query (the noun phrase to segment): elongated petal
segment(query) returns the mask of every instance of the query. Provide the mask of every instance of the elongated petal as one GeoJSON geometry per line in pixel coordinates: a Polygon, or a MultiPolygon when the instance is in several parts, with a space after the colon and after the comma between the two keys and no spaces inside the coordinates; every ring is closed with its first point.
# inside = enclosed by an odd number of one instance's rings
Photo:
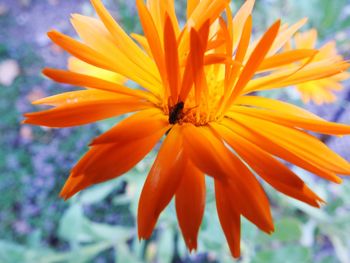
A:
{"type": "Polygon", "coordinates": [[[236,100],[236,104],[241,105],[245,105],[254,107],[258,108],[267,109],[277,112],[282,115],[285,114],[292,115],[313,120],[323,120],[323,119],[316,115],[308,111],[289,103],[269,98],[266,98],[258,96],[241,96],[236,100]]]}
{"type": "MultiPolygon", "coordinates": [[[[298,155],[294,148],[286,147],[286,143],[280,140],[277,140],[274,136],[263,134],[258,130],[252,129],[247,127],[240,122],[234,122],[228,119],[224,119],[222,123],[227,127],[261,148],[266,151],[289,162],[294,164],[302,168],[320,176],[321,177],[328,180],[339,183],[342,181],[335,173],[324,168],[320,164],[311,162],[309,159],[306,159],[298,155]]],[[[312,137],[310,135],[304,134],[306,136],[312,137]]],[[[297,141],[293,143],[298,144],[297,141]]],[[[283,133],[279,134],[283,136],[283,133]]]]}
{"type": "Polygon", "coordinates": [[[110,59],[86,45],[74,39],[59,32],[55,31],[49,31],[48,34],[49,38],[55,43],[62,48],[72,55],[87,63],[103,69],[109,70],[114,72],[118,72],[118,69],[116,69],[110,59]]]}
{"type": "Polygon", "coordinates": [[[298,50],[293,50],[285,52],[266,58],[259,67],[259,71],[267,70],[286,65],[311,57],[317,54],[318,50],[308,49],[296,49],[298,50]]]}
{"type": "MultiPolygon", "coordinates": [[[[92,3],[97,13],[101,19],[103,23],[109,31],[111,36],[112,36],[115,43],[127,57],[137,65],[156,77],[161,84],[161,79],[158,72],[155,64],[150,57],[145,54],[137,45],[124,31],[120,26],[113,18],[102,4],[101,0],[91,0],[92,3]]],[[[157,91],[156,89],[153,91],[157,91]]]]}
{"type": "Polygon", "coordinates": [[[183,157],[183,148],[181,140],[181,134],[179,131],[179,127],[175,125],[169,133],[164,141],[156,159],[147,178],[142,191],[139,202],[137,219],[138,225],[138,235],[140,239],[145,239],[150,237],[160,214],[171,200],[177,190],[182,178],[183,170],[185,167],[185,160],[183,157]]]}
{"type": "Polygon", "coordinates": [[[309,81],[317,80],[333,76],[341,73],[345,71],[350,65],[349,63],[342,61],[337,61],[331,58],[331,59],[319,62],[315,62],[311,63],[307,66],[300,68],[300,66],[293,67],[293,68],[276,73],[261,77],[251,80],[247,86],[244,89],[242,94],[247,94],[254,91],[268,90],[297,84],[309,81]]]}
{"type": "MultiPolygon", "coordinates": [[[[343,124],[329,122],[321,120],[316,120],[305,118],[301,116],[293,115],[294,112],[281,114],[281,113],[269,110],[257,109],[252,108],[248,107],[234,107],[231,109],[235,112],[239,112],[243,114],[248,115],[252,117],[269,121],[278,124],[285,126],[299,128],[320,133],[336,135],[350,134],[350,126],[343,124]]],[[[228,113],[228,117],[232,114],[228,113]]]]}
{"type": "Polygon", "coordinates": [[[162,41],[163,35],[163,31],[166,18],[166,16],[169,16],[174,27],[174,29],[176,36],[178,36],[180,32],[180,31],[175,11],[175,5],[174,0],[165,0],[161,1],[157,0],[147,0],[147,8],[148,8],[153,19],[158,32],[160,33],[160,38],[162,41]]]}
{"type": "Polygon", "coordinates": [[[50,127],[65,127],[76,126],[86,124],[127,113],[144,109],[151,107],[152,105],[134,98],[118,98],[120,99],[94,100],[75,103],[74,100],[69,104],[38,112],[23,114],[26,118],[23,123],[32,124],[50,127]]]}
{"type": "Polygon", "coordinates": [[[251,35],[252,27],[252,15],[248,16],[243,28],[242,35],[239,42],[236,53],[235,58],[235,60],[241,63],[242,63],[245,57],[247,49],[248,49],[251,35]]]}
{"type": "Polygon", "coordinates": [[[228,186],[231,192],[237,199],[237,205],[244,216],[264,231],[269,233],[273,231],[273,225],[268,200],[261,186],[254,176],[244,164],[231,152],[226,147],[221,140],[218,139],[208,127],[195,127],[191,125],[183,125],[182,129],[184,140],[185,153],[188,155],[196,166],[205,173],[212,176],[228,186]]]}
{"type": "Polygon", "coordinates": [[[143,137],[147,134],[151,133],[155,130],[161,129],[168,126],[170,128],[167,117],[158,109],[147,109],[134,114],[119,123],[114,127],[92,141],[91,145],[103,144],[110,143],[115,143],[124,140],[124,137],[132,137],[136,139],[143,137]],[[128,131],[127,133],[124,131],[128,131]]]}
{"type": "Polygon", "coordinates": [[[120,49],[120,45],[116,45],[113,38],[103,24],[103,23],[96,19],[80,15],[74,14],[72,17],[72,24],[85,43],[98,52],[107,58],[111,58],[110,60],[113,64],[113,66],[117,72],[139,83],[143,86],[156,94],[161,92],[155,88],[159,88],[159,78],[148,68],[144,67],[144,64],[137,64],[128,57],[124,51],[125,50],[120,49]]]}
{"type": "Polygon", "coordinates": [[[214,0],[216,1],[208,0],[202,0],[204,1],[199,1],[199,3],[193,11],[187,22],[185,26],[188,29],[183,31],[183,35],[180,42],[179,47],[179,58],[183,58],[187,52],[190,42],[190,35],[189,33],[192,27],[195,31],[199,31],[205,23],[209,23],[210,26],[219,16],[226,7],[230,0],[214,0]]]}
{"type": "Polygon", "coordinates": [[[114,92],[120,94],[127,95],[140,98],[149,99],[155,101],[154,97],[149,93],[139,90],[132,89],[121,85],[117,83],[115,83],[91,76],[72,72],[68,71],[48,68],[43,70],[43,74],[55,81],[61,83],[69,84],[76,86],[88,87],[104,91],[114,92]]]}
{"type": "Polygon", "coordinates": [[[331,150],[316,138],[310,135],[295,129],[290,128],[267,121],[245,115],[238,114],[234,116],[240,123],[243,119],[250,124],[251,128],[266,135],[267,134],[279,143],[287,148],[292,149],[301,157],[330,171],[342,174],[350,174],[350,164],[331,150]]]}
{"type": "Polygon", "coordinates": [[[186,15],[187,13],[187,18],[189,18],[198,4],[199,4],[200,1],[198,0],[188,0],[187,3],[187,10],[186,15]]]}
{"type": "Polygon", "coordinates": [[[303,25],[305,25],[308,19],[307,18],[303,18],[296,23],[284,29],[283,31],[279,32],[279,33],[275,41],[268,54],[269,56],[273,55],[281,49],[291,38],[303,25]]]}
{"type": "MultiPolygon", "coordinates": [[[[268,56],[271,56],[277,53],[281,48],[287,44],[295,33],[304,25],[305,25],[308,19],[307,18],[303,18],[294,24],[290,26],[289,27],[286,23],[282,25],[277,37],[276,38],[273,45],[268,53],[268,56]]],[[[259,40],[259,39],[254,43],[253,43],[249,49],[248,53],[250,54],[255,47],[259,40]]]]}
{"type": "Polygon", "coordinates": [[[208,0],[204,0],[199,2],[199,3],[196,7],[191,14],[190,18],[188,20],[188,24],[189,26],[193,26],[195,30],[199,30],[203,25],[206,21],[210,20],[210,24],[217,19],[220,14],[225,8],[229,2],[229,0],[214,0],[216,1],[208,0]]]}
{"type": "Polygon", "coordinates": [[[176,203],[176,211],[178,220],[183,237],[187,246],[190,251],[197,249],[197,238],[199,230],[202,220],[204,211],[205,203],[205,177],[203,173],[189,161],[183,172],[182,179],[178,189],[177,188],[175,201],[176,203]]]}
{"type": "Polygon", "coordinates": [[[239,42],[242,35],[243,29],[243,28],[248,17],[251,13],[255,3],[255,0],[247,0],[237,12],[233,20],[233,50],[235,50],[239,42]]]}
{"type": "Polygon", "coordinates": [[[245,161],[252,168],[267,182],[277,190],[287,195],[307,203],[318,208],[320,202],[324,201],[320,198],[309,189],[301,179],[285,166],[270,155],[252,143],[221,125],[213,125],[213,126],[225,140],[245,161]]]}
{"type": "Polygon", "coordinates": [[[190,42],[191,50],[191,56],[190,56],[192,64],[192,74],[194,79],[195,89],[195,100],[197,105],[199,105],[201,101],[203,91],[204,92],[208,93],[207,88],[206,77],[204,73],[204,56],[205,48],[201,40],[201,36],[195,30],[191,30],[191,44],[190,42]]]}
{"type": "Polygon", "coordinates": [[[174,105],[177,103],[179,92],[180,71],[179,66],[178,51],[176,35],[170,18],[166,16],[164,31],[164,46],[165,60],[167,76],[168,84],[170,90],[170,94],[174,105]]]}
{"type": "Polygon", "coordinates": [[[246,55],[247,49],[248,49],[252,31],[252,17],[251,15],[247,17],[247,18],[244,25],[241,38],[240,39],[237,49],[235,57],[235,62],[239,63],[237,64],[239,65],[233,65],[230,73],[228,75],[226,72],[226,84],[225,82],[226,94],[225,98],[224,100],[226,104],[228,99],[230,99],[230,92],[232,92],[232,87],[237,79],[239,73],[242,65],[242,63],[246,55]],[[229,91],[229,93],[226,92],[229,91]]]}
{"type": "Polygon", "coordinates": [[[205,173],[216,178],[224,181],[228,180],[225,169],[225,161],[228,162],[228,160],[224,160],[225,156],[227,159],[227,150],[223,144],[216,138],[211,134],[203,128],[196,127],[189,124],[183,127],[184,145],[186,151],[188,155],[199,169],[205,173]]]}
{"type": "MultiPolygon", "coordinates": [[[[136,3],[141,23],[150,48],[154,59],[156,63],[161,77],[164,79],[166,72],[166,71],[163,48],[161,42],[160,37],[157,31],[156,26],[151,15],[143,2],[143,0],[137,0],[136,3]]],[[[163,83],[167,83],[164,81],[163,79],[163,83]]]]}
{"type": "Polygon", "coordinates": [[[137,41],[137,42],[147,53],[150,57],[152,56],[152,52],[151,51],[146,37],[142,35],[134,33],[132,33],[130,34],[133,39],[137,41]]]}
{"type": "Polygon", "coordinates": [[[119,84],[123,84],[126,80],[127,79],[123,76],[114,72],[106,70],[96,67],[74,57],[70,57],[68,60],[68,69],[73,72],[91,76],[93,77],[97,77],[104,80],[119,84]]]}
{"type": "Polygon", "coordinates": [[[215,194],[217,211],[221,226],[223,230],[231,252],[232,256],[236,258],[240,257],[240,233],[241,235],[240,226],[241,223],[240,218],[240,214],[235,205],[235,201],[232,195],[225,185],[221,182],[219,180],[215,180],[215,194]]]}
{"type": "Polygon", "coordinates": [[[280,21],[278,21],[272,25],[268,31],[264,35],[250,56],[246,64],[243,69],[241,74],[235,86],[231,96],[228,104],[230,105],[236,97],[242,90],[250,80],[253,76],[265,57],[277,35],[280,25],[280,21]]]}
{"type": "Polygon", "coordinates": [[[58,106],[63,107],[61,106],[75,105],[79,103],[83,103],[90,102],[94,103],[96,100],[111,101],[116,101],[121,100],[130,99],[130,96],[123,95],[104,91],[90,89],[88,90],[81,90],[66,92],[51,96],[40,99],[32,102],[32,104],[37,105],[41,105],[58,106]]]}
{"type": "MultiPolygon", "coordinates": [[[[61,196],[66,199],[69,198],[76,193],[89,186],[109,180],[122,175],[133,167],[151,150],[164,134],[169,127],[155,127],[154,131],[150,131],[142,137],[134,138],[134,136],[126,136],[130,133],[128,130],[124,130],[125,135],[122,140],[117,143],[103,145],[93,146],[84,156],[73,169],[70,176],[61,192],[61,196]]],[[[138,129],[141,127],[134,127],[134,129],[138,129]]],[[[136,133],[131,133],[129,134],[134,135],[136,133]]]]}

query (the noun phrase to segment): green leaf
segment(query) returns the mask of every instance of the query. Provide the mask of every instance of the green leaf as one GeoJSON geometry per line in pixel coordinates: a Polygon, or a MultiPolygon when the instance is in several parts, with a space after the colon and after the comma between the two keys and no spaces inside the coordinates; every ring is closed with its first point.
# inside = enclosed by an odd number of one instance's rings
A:
{"type": "Polygon", "coordinates": [[[102,242],[100,243],[92,244],[77,248],[72,251],[67,253],[63,253],[59,254],[59,253],[46,256],[41,262],[44,263],[83,263],[88,262],[95,257],[100,253],[105,250],[111,247],[111,244],[107,242],[102,242]]]}
{"type": "Polygon", "coordinates": [[[83,210],[80,204],[74,204],[68,208],[61,219],[59,226],[58,233],[61,238],[74,243],[81,242],[86,242],[91,241],[91,238],[84,233],[83,228],[84,223],[85,219],[83,214],[83,210]]]}
{"type": "Polygon", "coordinates": [[[31,254],[31,252],[27,250],[26,249],[25,247],[15,244],[4,241],[0,241],[0,262],[12,263],[19,262],[33,262],[35,258],[35,255],[31,254]]]}
{"type": "Polygon", "coordinates": [[[52,252],[44,248],[36,249],[31,249],[21,245],[6,241],[1,241],[0,239],[0,262],[9,263],[17,263],[21,262],[30,263],[48,263],[50,262],[45,260],[49,257],[55,253],[52,252]]]}
{"type": "Polygon", "coordinates": [[[125,242],[129,239],[136,235],[135,230],[132,228],[125,227],[121,226],[113,226],[106,224],[96,223],[88,220],[84,220],[83,225],[81,230],[87,235],[91,238],[91,240],[97,241],[102,240],[100,241],[107,240],[115,243],[118,242],[125,242]]]}
{"type": "Polygon", "coordinates": [[[282,247],[278,249],[270,250],[263,251],[256,254],[255,258],[252,261],[252,263],[282,263],[280,262],[287,263],[307,263],[311,262],[311,254],[309,249],[299,246],[285,246],[287,247],[282,247]]]}
{"type": "Polygon", "coordinates": [[[271,235],[271,238],[286,242],[296,241],[300,239],[302,234],[300,222],[296,219],[292,218],[286,218],[279,220],[275,225],[275,230],[274,234],[271,235]]]}
{"type": "Polygon", "coordinates": [[[98,203],[104,200],[115,188],[119,183],[119,181],[109,181],[103,184],[100,184],[92,187],[84,191],[80,194],[80,199],[81,203],[85,205],[98,203]]]}
{"type": "Polygon", "coordinates": [[[127,245],[122,243],[118,243],[116,246],[115,259],[116,257],[116,263],[122,263],[127,262],[140,263],[141,261],[141,260],[137,258],[137,256],[132,253],[127,245]]]}

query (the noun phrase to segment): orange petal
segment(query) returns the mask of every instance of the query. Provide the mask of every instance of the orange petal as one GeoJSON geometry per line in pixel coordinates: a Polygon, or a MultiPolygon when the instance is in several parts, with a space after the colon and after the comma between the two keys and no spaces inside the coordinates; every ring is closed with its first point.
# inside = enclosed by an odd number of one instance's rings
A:
{"type": "Polygon", "coordinates": [[[188,0],[187,3],[187,10],[186,15],[187,13],[187,19],[189,18],[199,3],[201,1],[197,0],[188,0]]]}
{"type": "Polygon", "coordinates": [[[191,30],[191,44],[190,42],[191,48],[191,54],[190,58],[192,63],[192,74],[194,78],[195,90],[195,95],[196,105],[200,105],[200,103],[202,95],[202,91],[207,91],[207,85],[205,76],[204,71],[204,54],[205,50],[204,43],[202,43],[200,34],[194,30],[191,30]]]}
{"type": "Polygon", "coordinates": [[[234,100],[241,92],[242,90],[251,79],[254,75],[256,71],[264,59],[271,46],[277,35],[280,25],[280,21],[275,22],[266,32],[263,36],[250,56],[246,64],[243,69],[241,74],[236,84],[229,100],[229,106],[234,100]]]}
{"type": "Polygon", "coordinates": [[[281,53],[280,53],[264,59],[264,60],[261,64],[258,69],[259,71],[268,70],[278,67],[284,66],[304,59],[309,58],[316,55],[318,51],[317,50],[309,49],[298,49],[294,50],[288,51],[281,53]]]}
{"type": "Polygon", "coordinates": [[[68,71],[48,68],[43,70],[43,74],[55,81],[61,83],[70,84],[70,85],[86,87],[92,88],[104,91],[115,92],[115,93],[127,95],[145,99],[149,99],[152,101],[158,101],[149,93],[144,91],[132,89],[118,84],[95,77],[77,73],[68,71]]]}
{"type": "MultiPolygon", "coordinates": [[[[254,144],[266,151],[272,154],[298,166],[302,168],[320,176],[321,177],[334,182],[340,183],[341,179],[333,172],[323,168],[319,165],[312,162],[308,159],[306,159],[301,156],[299,156],[295,149],[296,148],[286,147],[284,142],[277,141],[275,137],[268,134],[262,134],[259,127],[258,130],[247,127],[240,122],[234,122],[228,119],[223,119],[222,124],[229,128],[236,133],[245,138],[254,144]]],[[[279,134],[286,137],[283,132],[279,134]]]]}
{"type": "MultiPolygon", "coordinates": [[[[136,0],[136,3],[141,23],[150,48],[154,59],[158,67],[159,72],[161,77],[164,79],[166,73],[166,69],[164,61],[164,55],[162,46],[159,35],[157,31],[156,26],[151,15],[149,11],[143,2],[143,0],[136,0]]],[[[164,80],[163,83],[167,83],[164,80]]]]}
{"type": "Polygon", "coordinates": [[[273,140],[277,142],[282,146],[294,152],[302,158],[324,169],[335,173],[344,174],[350,174],[350,164],[334,152],[329,149],[326,145],[314,137],[302,131],[280,125],[267,121],[237,113],[233,119],[238,120],[241,124],[243,120],[249,123],[250,128],[265,136],[268,135],[273,140]]]}
{"type": "Polygon", "coordinates": [[[150,57],[152,56],[152,52],[151,51],[146,37],[142,35],[134,33],[132,33],[130,34],[133,39],[137,41],[140,46],[145,50],[150,57]]]}
{"type": "Polygon", "coordinates": [[[298,66],[272,74],[254,79],[250,81],[243,91],[243,95],[254,91],[267,90],[293,85],[309,81],[317,80],[322,79],[336,75],[344,71],[349,68],[350,64],[344,61],[337,61],[333,59],[329,59],[318,62],[308,62],[302,66],[298,66]]]}
{"type": "Polygon", "coordinates": [[[114,72],[102,69],[89,64],[75,57],[72,56],[68,58],[68,62],[67,64],[68,70],[73,72],[91,76],[93,77],[97,77],[104,80],[119,84],[121,84],[125,83],[127,79],[123,76],[114,72]]]}
{"type": "Polygon", "coordinates": [[[309,204],[316,207],[319,207],[319,203],[324,201],[310,190],[301,179],[280,162],[264,151],[243,137],[220,125],[213,125],[213,126],[227,142],[251,168],[267,182],[277,190],[287,195],[309,204]]]}
{"type": "Polygon", "coordinates": [[[306,48],[313,48],[316,46],[318,34],[317,30],[314,28],[307,31],[301,33],[299,32],[295,34],[294,38],[296,47],[299,48],[299,47],[306,48]]]}
{"type": "Polygon", "coordinates": [[[230,0],[218,0],[214,1],[210,0],[201,0],[198,4],[193,11],[188,19],[187,23],[183,32],[183,36],[179,45],[179,57],[181,58],[187,53],[189,45],[189,40],[190,36],[189,35],[191,27],[198,32],[202,26],[209,21],[209,26],[216,20],[226,7],[230,0]]]}
{"type": "Polygon", "coordinates": [[[222,141],[218,139],[208,127],[197,127],[190,125],[182,125],[185,152],[199,169],[203,172],[213,177],[229,187],[231,193],[237,200],[237,205],[244,216],[265,232],[270,233],[273,229],[273,225],[267,197],[259,183],[254,176],[244,164],[224,145],[222,141]]]}
{"type": "Polygon", "coordinates": [[[248,16],[251,15],[255,2],[255,0],[247,0],[237,12],[234,18],[233,19],[233,50],[235,50],[242,35],[244,24],[245,26],[245,21],[247,21],[248,16]]]}
{"type": "Polygon", "coordinates": [[[178,50],[177,41],[173,25],[169,16],[167,15],[165,19],[164,36],[164,48],[166,67],[168,84],[170,91],[170,95],[173,101],[173,104],[176,104],[178,100],[180,72],[179,65],[178,50]]]}
{"type": "MultiPolygon", "coordinates": [[[[142,51],[137,45],[124,31],[120,26],[113,18],[109,13],[100,0],[91,0],[92,3],[97,13],[101,19],[106,28],[109,30],[110,34],[114,41],[116,46],[118,46],[123,53],[132,61],[137,65],[144,70],[157,78],[160,85],[160,77],[155,64],[153,60],[142,51]]],[[[158,91],[155,88],[154,91],[158,91]]]]}
{"type": "Polygon", "coordinates": [[[190,27],[193,26],[195,30],[199,30],[203,25],[206,21],[210,20],[210,24],[214,21],[215,21],[225,8],[230,1],[228,0],[218,0],[214,1],[210,0],[201,0],[191,14],[190,18],[188,20],[188,24],[186,24],[190,27]]]}
{"type": "Polygon", "coordinates": [[[100,136],[93,140],[93,141],[90,145],[104,144],[109,143],[115,143],[119,141],[123,141],[125,136],[129,138],[130,136],[136,139],[143,137],[148,134],[150,134],[156,130],[166,127],[170,128],[170,126],[167,117],[158,109],[147,109],[134,114],[119,123],[111,129],[104,133],[100,136]],[[124,131],[128,131],[127,133],[124,131]]]}
{"type": "MultiPolygon", "coordinates": [[[[348,125],[330,122],[322,120],[315,120],[307,118],[302,117],[297,115],[293,115],[293,112],[289,113],[284,113],[282,114],[278,112],[269,110],[251,108],[251,107],[240,107],[233,107],[231,108],[233,112],[239,112],[246,115],[256,118],[269,121],[283,126],[294,127],[325,134],[337,135],[350,134],[350,126],[348,125]]],[[[227,115],[230,116],[230,114],[227,115]]]]}
{"type": "Polygon", "coordinates": [[[107,58],[100,53],[96,51],[84,44],[59,32],[55,31],[49,31],[48,34],[49,38],[55,43],[62,48],[72,55],[87,63],[88,63],[97,67],[112,71],[118,70],[113,66],[114,63],[108,58],[107,58]]]}
{"type": "Polygon", "coordinates": [[[198,168],[205,173],[216,178],[224,181],[228,180],[225,169],[225,162],[223,159],[227,154],[227,150],[220,140],[217,139],[211,132],[206,129],[188,124],[184,124],[182,130],[184,138],[184,147],[187,154],[198,168]]]}
{"type": "Polygon", "coordinates": [[[31,113],[24,114],[26,119],[22,123],[53,127],[65,127],[76,126],[91,123],[100,120],[143,109],[151,107],[152,105],[134,98],[120,98],[118,99],[98,100],[94,100],[79,102],[75,103],[72,99],[72,103],[47,110],[31,113]]]}
{"type": "MultiPolygon", "coordinates": [[[[73,169],[70,176],[61,192],[61,196],[66,199],[83,189],[91,185],[106,181],[122,175],[136,165],[139,161],[143,159],[146,154],[150,152],[155,145],[165,133],[168,127],[163,127],[160,129],[157,127],[150,133],[136,139],[132,136],[127,137],[127,135],[124,136],[122,141],[112,144],[94,146],[89,150],[73,169]]],[[[124,134],[129,134],[129,130],[124,130],[124,134]]],[[[133,129],[140,129],[140,127],[136,127],[133,129]]]]}
{"type": "Polygon", "coordinates": [[[244,61],[244,58],[248,49],[251,36],[252,28],[252,17],[253,16],[249,15],[246,20],[244,24],[244,25],[241,38],[238,45],[235,57],[235,60],[239,61],[240,63],[244,61]]]}
{"type": "MultiPolygon", "coordinates": [[[[74,27],[83,41],[89,46],[107,58],[109,58],[116,72],[121,74],[139,83],[157,94],[159,94],[159,90],[156,89],[159,87],[159,77],[151,71],[151,67],[145,67],[145,64],[136,63],[128,57],[124,50],[119,47],[122,45],[114,43],[114,39],[105,27],[102,22],[96,19],[80,15],[74,14],[71,20],[74,27]],[[113,61],[114,57],[118,62],[113,61]]],[[[155,66],[154,69],[156,71],[155,66]]]]}
{"type": "Polygon", "coordinates": [[[306,118],[312,120],[323,120],[323,119],[316,115],[310,112],[292,104],[274,99],[257,96],[239,96],[236,101],[235,104],[240,105],[246,105],[258,108],[268,109],[274,111],[275,111],[282,115],[284,114],[288,114],[288,115],[292,114],[296,116],[306,118]]]}
{"type": "Polygon", "coordinates": [[[130,97],[125,95],[120,95],[120,94],[103,91],[91,89],[87,90],[81,90],[66,92],[51,96],[40,99],[32,102],[32,104],[37,105],[43,105],[58,106],[63,107],[61,106],[76,105],[77,103],[90,102],[96,102],[97,100],[108,101],[117,100],[115,101],[121,100],[130,99],[130,97]]]}
{"type": "Polygon", "coordinates": [[[171,130],[164,141],[160,149],[157,157],[145,182],[139,201],[137,221],[138,223],[138,235],[140,239],[146,239],[150,237],[160,214],[170,201],[174,195],[181,181],[186,160],[183,157],[183,149],[181,135],[179,131],[179,126],[175,125],[171,130]]]}
{"type": "Polygon", "coordinates": [[[159,33],[160,33],[160,37],[162,40],[163,36],[163,31],[166,18],[167,14],[169,17],[174,27],[174,29],[176,36],[178,35],[180,31],[175,11],[175,7],[174,0],[165,0],[161,1],[157,0],[147,0],[147,6],[153,19],[159,33]]]}
{"type": "Polygon", "coordinates": [[[176,209],[178,221],[186,244],[189,250],[197,250],[197,239],[198,233],[202,220],[204,211],[205,203],[205,195],[206,191],[205,186],[205,177],[203,173],[190,162],[188,162],[183,172],[182,179],[179,187],[176,192],[176,209]]]}
{"type": "Polygon", "coordinates": [[[240,214],[237,210],[235,205],[235,201],[232,196],[226,188],[223,183],[218,180],[215,180],[215,194],[217,211],[221,226],[223,230],[231,252],[232,256],[236,258],[240,257],[240,233],[241,235],[240,226],[240,214]]]}
{"type": "MultiPolygon", "coordinates": [[[[243,62],[246,55],[247,49],[248,49],[252,31],[252,17],[250,14],[245,21],[242,33],[237,49],[235,57],[235,61],[239,64],[233,66],[231,71],[228,77],[227,82],[225,85],[226,91],[232,92],[231,91],[231,89],[235,82],[237,78],[241,68],[242,62],[243,62]]],[[[224,100],[224,104],[229,99],[229,95],[228,94],[224,100]]]]}
{"type": "Polygon", "coordinates": [[[277,37],[268,54],[269,56],[273,55],[285,45],[300,28],[307,22],[307,18],[303,18],[296,23],[292,25],[289,27],[287,27],[279,33],[277,37]]]}

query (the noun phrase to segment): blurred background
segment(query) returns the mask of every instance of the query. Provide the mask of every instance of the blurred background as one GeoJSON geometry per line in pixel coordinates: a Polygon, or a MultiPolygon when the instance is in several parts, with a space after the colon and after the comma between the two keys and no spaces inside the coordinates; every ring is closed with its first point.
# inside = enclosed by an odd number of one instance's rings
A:
{"type": "MultiPolygon", "coordinates": [[[[87,149],[87,145],[91,139],[109,128],[117,120],[113,119],[87,126],[60,130],[20,125],[23,113],[36,109],[29,103],[35,99],[73,89],[72,87],[56,84],[44,78],[40,72],[44,66],[64,68],[66,64],[67,54],[49,41],[45,33],[52,28],[76,37],[69,22],[69,14],[78,12],[87,15],[95,15],[88,0],[0,0],[0,263],[105,262],[179,262],[232,262],[230,255],[216,216],[212,182],[208,178],[208,197],[205,216],[199,237],[199,248],[197,253],[189,254],[186,250],[177,225],[173,203],[163,213],[151,240],[141,242],[137,240],[135,221],[139,193],[155,154],[151,153],[128,174],[116,180],[90,188],[65,203],[57,196],[73,165],[87,149]]],[[[295,168],[295,169],[328,204],[319,210],[311,208],[277,193],[267,186],[277,230],[271,237],[262,233],[250,223],[243,221],[242,256],[240,262],[266,263],[285,262],[350,263],[350,179],[345,180],[341,186],[326,182],[295,168]]],[[[328,40],[335,39],[340,53],[346,58],[350,58],[350,0],[311,0],[307,1],[283,0],[258,0],[253,14],[255,33],[260,34],[277,18],[282,17],[284,22],[293,23],[304,17],[309,17],[309,22],[302,30],[314,27],[319,30],[319,46],[328,40]]],[[[344,83],[345,89],[337,94],[339,99],[335,104],[319,106],[312,104],[302,106],[329,120],[350,124],[350,81],[344,83]]],[[[104,0],[113,15],[128,32],[141,31],[133,1],[119,0],[104,0]]],[[[342,156],[350,161],[350,137],[334,138],[324,136],[320,138],[342,156]]],[[[303,105],[292,87],[279,91],[265,92],[265,96],[276,97],[301,105],[303,105]]],[[[185,14],[185,1],[175,0],[180,18],[185,14]]],[[[233,5],[237,8],[243,1],[234,0],[233,5]]]]}

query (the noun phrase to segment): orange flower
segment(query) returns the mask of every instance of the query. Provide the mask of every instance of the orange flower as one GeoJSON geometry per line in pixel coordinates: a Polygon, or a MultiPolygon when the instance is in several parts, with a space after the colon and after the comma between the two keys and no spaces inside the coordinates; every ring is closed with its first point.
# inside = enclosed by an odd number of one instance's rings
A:
{"type": "Polygon", "coordinates": [[[56,81],[87,88],[39,100],[35,103],[55,106],[50,109],[39,112],[26,114],[25,123],[55,127],[63,127],[80,125],[131,112],[136,112],[91,142],[91,148],[73,169],[61,193],[62,197],[66,199],[89,186],[120,176],[135,166],[164,137],[160,150],[148,175],[141,194],[138,211],[138,233],[140,238],[149,238],[162,211],[174,196],[179,225],[189,250],[196,249],[198,232],[202,220],[205,203],[205,173],[215,180],[216,201],[219,218],[233,256],[238,257],[240,253],[240,219],[242,215],[266,232],[271,233],[274,229],[267,196],[252,171],[280,192],[316,207],[323,201],[306,186],[304,182],[275,157],[283,159],[330,181],[341,183],[337,174],[350,174],[350,164],[328,148],[308,131],[334,135],[350,134],[350,126],[328,122],[302,109],[287,103],[248,94],[255,91],[282,87],[331,76],[350,67],[346,62],[338,61],[331,66],[322,62],[310,62],[318,51],[311,49],[297,49],[284,52],[280,50],[297,30],[305,23],[305,19],[291,26],[281,25],[278,20],[256,42],[251,42],[253,0],[247,0],[233,18],[228,0],[188,0],[187,21],[184,27],[180,28],[175,14],[173,1],[149,0],[146,7],[142,0],[136,1],[144,35],[133,35],[142,48],[133,41],[113,19],[99,0],[91,0],[100,20],[79,15],[73,15],[72,22],[83,43],[55,31],[49,33],[50,38],[69,53],[83,61],[112,74],[116,73],[139,85],[144,89],[133,89],[121,84],[119,80],[86,73],[53,69],[45,69],[43,74],[56,81]]]}
{"type": "MultiPolygon", "coordinates": [[[[326,103],[332,103],[337,100],[334,92],[342,90],[343,86],[340,82],[349,78],[350,78],[350,74],[347,72],[341,72],[341,73],[330,76],[327,78],[301,83],[299,83],[296,87],[301,96],[304,103],[308,103],[311,101],[319,105],[326,103]]],[[[313,62],[322,61],[328,62],[331,67],[334,61],[342,61],[342,57],[337,54],[336,45],[335,41],[329,41],[320,48],[318,53],[315,57],[313,62]]],[[[296,48],[315,48],[317,41],[317,33],[316,29],[312,29],[302,33],[297,33],[294,38],[296,48]]]]}

